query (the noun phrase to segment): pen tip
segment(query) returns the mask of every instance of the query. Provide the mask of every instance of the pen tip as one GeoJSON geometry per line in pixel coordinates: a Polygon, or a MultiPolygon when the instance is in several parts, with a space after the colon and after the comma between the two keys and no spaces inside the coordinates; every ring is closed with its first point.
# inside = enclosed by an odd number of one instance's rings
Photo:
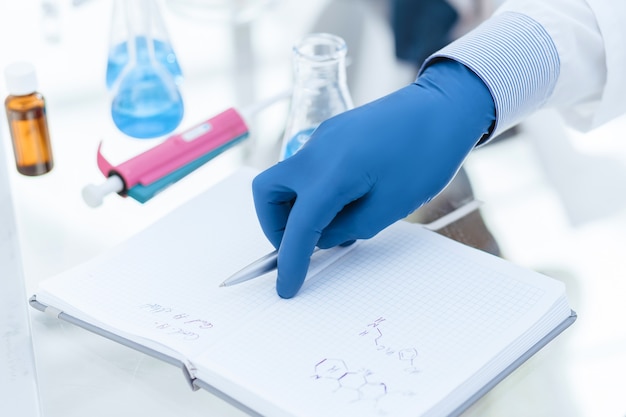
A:
{"type": "Polygon", "coordinates": [[[225,283],[223,282],[218,286],[221,287],[225,287],[225,283]]]}

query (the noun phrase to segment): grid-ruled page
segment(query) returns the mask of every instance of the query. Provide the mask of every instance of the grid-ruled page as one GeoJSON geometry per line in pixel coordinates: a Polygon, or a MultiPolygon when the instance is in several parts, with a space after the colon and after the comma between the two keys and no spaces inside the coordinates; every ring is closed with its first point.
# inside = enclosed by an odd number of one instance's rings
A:
{"type": "MultiPolygon", "coordinates": [[[[458,244],[413,225],[399,222],[369,241],[365,241],[343,258],[308,281],[296,297],[273,305],[253,320],[235,337],[229,337],[196,361],[203,379],[239,392],[239,400],[268,415],[337,416],[421,415],[479,370],[539,320],[564,293],[564,287],[554,280],[514,266],[504,261],[458,244]]],[[[569,315],[569,308],[563,308],[556,324],[569,315]]]]}
{"type": "Polygon", "coordinates": [[[219,288],[219,284],[234,272],[273,249],[259,228],[251,199],[250,184],[255,172],[244,170],[208,191],[110,252],[42,283],[36,297],[39,301],[146,346],[186,360],[200,378],[265,415],[346,416],[421,415],[451,393],[457,402],[465,399],[565,318],[570,309],[558,300],[564,297],[564,288],[558,282],[454,242],[416,226],[398,222],[371,239],[356,244],[337,254],[322,250],[312,258],[310,276],[295,299],[283,300],[276,295],[273,274],[231,287],[219,288]],[[548,314],[552,305],[562,306],[556,313],[548,314]]]}
{"type": "MultiPolygon", "coordinates": [[[[250,187],[254,172],[245,169],[169,215],[112,251],[62,274],[43,282],[36,296],[40,302],[62,309],[67,313],[137,341],[136,335],[167,346],[186,355],[192,355],[232,328],[246,315],[278,300],[273,286],[261,281],[239,286],[227,292],[218,285],[232,273],[273,249],[261,231],[254,213],[250,187]]],[[[141,340],[151,347],[149,340],[141,340]]]]}
{"type": "MultiPolygon", "coordinates": [[[[180,359],[195,355],[220,338],[274,303],[281,302],[275,291],[275,272],[254,280],[230,287],[218,287],[227,277],[273,249],[261,231],[254,209],[251,192],[251,183],[256,171],[249,169],[243,169],[124,243],[99,257],[43,282],[37,293],[38,301],[121,336],[180,359]]],[[[312,258],[310,269],[311,275],[351,251],[353,246],[327,251],[321,251],[312,258]]]]}

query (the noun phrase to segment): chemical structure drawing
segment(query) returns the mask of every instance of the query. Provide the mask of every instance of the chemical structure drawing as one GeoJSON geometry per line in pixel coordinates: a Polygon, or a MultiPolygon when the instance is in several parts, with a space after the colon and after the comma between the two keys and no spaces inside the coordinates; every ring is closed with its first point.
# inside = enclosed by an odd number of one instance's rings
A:
{"type": "Polygon", "coordinates": [[[406,348],[398,351],[398,356],[399,360],[408,362],[408,364],[404,371],[413,374],[421,372],[414,364],[415,359],[417,358],[418,354],[417,350],[414,348],[406,348]]]}
{"type": "Polygon", "coordinates": [[[328,383],[336,400],[348,404],[361,406],[374,411],[378,415],[382,416],[393,415],[393,409],[416,395],[413,391],[390,390],[385,382],[379,381],[372,371],[364,368],[354,370],[349,368],[343,359],[325,358],[315,365],[314,379],[328,383]]]}
{"type": "Polygon", "coordinates": [[[364,400],[371,400],[375,402],[379,399],[387,394],[387,387],[385,383],[377,381],[373,378],[373,373],[366,369],[350,370],[344,361],[340,359],[325,358],[316,364],[314,378],[333,381],[336,385],[334,392],[340,392],[345,398],[353,401],[364,400]]]}
{"type": "Polygon", "coordinates": [[[354,346],[360,351],[364,352],[380,365],[385,367],[382,374],[387,376],[381,377],[381,373],[375,374],[372,370],[365,367],[357,368],[349,367],[344,359],[326,357],[315,364],[312,378],[316,380],[322,390],[327,389],[332,392],[334,400],[352,407],[363,407],[368,414],[373,411],[380,417],[395,415],[414,401],[417,394],[411,388],[415,388],[418,381],[416,376],[422,372],[418,367],[419,354],[417,348],[409,346],[399,349],[392,332],[387,329],[386,336],[382,329],[389,325],[386,318],[382,316],[366,324],[365,329],[358,333],[360,346],[354,346]]]}
{"type": "Polygon", "coordinates": [[[386,321],[385,317],[380,317],[367,325],[365,330],[360,332],[359,336],[365,336],[369,335],[373,340],[375,349],[388,356],[397,356],[398,359],[403,362],[407,362],[408,364],[404,370],[410,374],[416,374],[420,372],[415,363],[418,357],[418,353],[417,349],[413,347],[405,348],[398,350],[391,346],[384,343],[383,333],[380,327],[382,323],[386,321]]]}

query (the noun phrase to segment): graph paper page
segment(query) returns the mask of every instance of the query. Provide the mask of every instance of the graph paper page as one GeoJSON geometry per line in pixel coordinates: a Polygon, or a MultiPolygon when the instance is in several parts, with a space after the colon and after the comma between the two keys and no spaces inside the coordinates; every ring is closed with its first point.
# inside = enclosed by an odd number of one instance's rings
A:
{"type": "Polygon", "coordinates": [[[308,279],[295,299],[281,300],[275,293],[275,273],[231,287],[218,287],[227,276],[273,249],[259,228],[249,188],[255,171],[244,170],[198,197],[108,253],[42,283],[36,299],[128,339],[186,361],[193,375],[265,415],[342,416],[429,415],[442,404],[452,407],[469,396],[566,318],[570,311],[564,300],[564,287],[559,282],[455,242],[420,227],[403,222],[396,223],[369,240],[359,242],[337,255],[322,250],[313,258],[308,279]]]}
{"type": "MultiPolygon", "coordinates": [[[[233,337],[229,337],[197,360],[201,378],[241,391],[240,400],[245,401],[253,393],[252,406],[267,415],[338,416],[422,415],[498,356],[546,315],[564,294],[564,287],[554,280],[514,266],[504,261],[458,244],[414,225],[401,222],[392,226],[371,240],[362,242],[356,249],[317,275],[295,298],[272,305],[233,337]]],[[[570,309],[564,303],[554,320],[555,326],[569,315],[570,309]]],[[[522,352],[529,347],[522,343],[522,352]]]]}
{"type": "Polygon", "coordinates": [[[37,299],[42,303],[56,307],[69,314],[162,351],[161,345],[184,356],[195,354],[230,329],[249,312],[276,301],[277,297],[270,285],[241,287],[237,290],[248,294],[225,298],[219,284],[232,273],[273,249],[263,235],[255,217],[250,186],[255,171],[246,170],[236,174],[165,217],[153,225],[112,250],[95,259],[43,282],[38,290],[37,299]]]}
{"type": "MultiPolygon", "coordinates": [[[[219,284],[230,275],[274,249],[263,235],[254,211],[251,192],[251,182],[257,171],[244,169],[168,215],[111,251],[61,274],[44,281],[36,293],[38,301],[121,336],[180,359],[195,355],[252,317],[280,300],[275,291],[275,273],[232,287],[220,288],[219,284]]],[[[322,251],[312,259],[311,274],[342,255],[341,251],[322,251]]]]}

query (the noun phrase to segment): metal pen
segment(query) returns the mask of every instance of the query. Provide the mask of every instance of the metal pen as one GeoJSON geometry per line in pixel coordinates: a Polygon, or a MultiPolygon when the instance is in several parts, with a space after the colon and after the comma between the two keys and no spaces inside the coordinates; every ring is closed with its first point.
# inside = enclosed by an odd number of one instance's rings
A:
{"type": "MultiPolygon", "coordinates": [[[[274,251],[265,255],[232,275],[220,284],[220,287],[232,286],[258,277],[276,269],[277,269],[278,250],[274,250],[274,251]]],[[[317,252],[320,248],[316,247],[313,253],[317,252]]]]}
{"type": "MultiPolygon", "coordinates": [[[[258,277],[278,268],[277,267],[278,250],[275,250],[250,264],[234,274],[221,283],[220,287],[232,286],[258,277]]],[[[472,200],[432,222],[425,224],[420,224],[425,228],[434,231],[436,231],[456,221],[479,208],[482,202],[478,200],[472,200]]],[[[316,246],[313,253],[317,252],[320,249],[316,246]]]]}
{"type": "Polygon", "coordinates": [[[278,251],[276,250],[271,252],[243,268],[228,278],[220,284],[220,287],[230,286],[253,279],[277,268],[278,251]]]}

